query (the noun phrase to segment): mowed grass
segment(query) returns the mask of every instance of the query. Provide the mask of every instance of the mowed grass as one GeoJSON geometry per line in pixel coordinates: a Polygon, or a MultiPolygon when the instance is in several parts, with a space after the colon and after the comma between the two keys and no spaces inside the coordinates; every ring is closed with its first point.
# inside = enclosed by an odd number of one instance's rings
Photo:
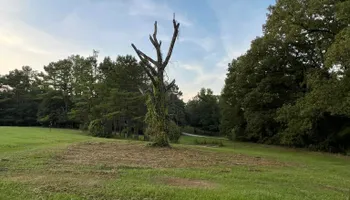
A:
{"type": "Polygon", "coordinates": [[[225,146],[219,147],[208,145],[198,145],[200,140],[215,141],[220,139],[181,137],[180,144],[173,144],[172,149],[159,149],[147,147],[145,142],[134,141],[94,138],[75,130],[34,128],[0,127],[0,199],[179,199],[257,199],[320,199],[324,200],[331,199],[340,200],[349,198],[350,178],[350,158],[345,156],[302,151],[278,147],[245,143],[235,143],[225,140],[220,140],[225,146]]]}

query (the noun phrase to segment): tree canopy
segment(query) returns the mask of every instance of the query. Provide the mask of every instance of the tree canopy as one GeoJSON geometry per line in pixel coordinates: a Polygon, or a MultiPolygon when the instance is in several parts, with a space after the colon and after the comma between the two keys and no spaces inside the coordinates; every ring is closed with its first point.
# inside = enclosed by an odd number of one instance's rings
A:
{"type": "Polygon", "coordinates": [[[349,105],[349,84],[348,80],[350,32],[349,25],[350,1],[338,0],[305,0],[301,1],[279,0],[275,5],[270,7],[267,21],[263,29],[264,34],[253,41],[247,53],[232,61],[229,66],[224,88],[222,94],[223,103],[221,105],[223,116],[221,120],[221,131],[234,139],[299,147],[308,147],[316,150],[337,151],[343,151],[350,146],[350,138],[349,126],[350,120],[349,105]]]}

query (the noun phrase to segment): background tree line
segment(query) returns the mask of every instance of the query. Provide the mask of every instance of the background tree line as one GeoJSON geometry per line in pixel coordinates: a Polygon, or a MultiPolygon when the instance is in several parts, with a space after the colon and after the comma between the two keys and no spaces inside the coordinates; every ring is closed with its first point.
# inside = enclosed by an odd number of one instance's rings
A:
{"type": "Polygon", "coordinates": [[[263,28],[263,36],[259,37],[252,41],[250,49],[243,55],[232,61],[229,65],[227,76],[222,94],[221,111],[222,109],[221,132],[232,139],[271,144],[277,144],[335,152],[342,152],[350,147],[350,54],[350,0],[279,0],[275,5],[270,7],[267,21],[263,28]]]}
{"type": "MultiPolygon", "coordinates": [[[[69,128],[79,128],[83,130],[88,130],[90,123],[102,125],[103,130],[91,130],[98,136],[110,137],[113,133],[132,134],[143,134],[146,128],[145,117],[147,112],[146,103],[146,96],[139,92],[150,87],[150,82],[137,60],[130,55],[119,56],[114,60],[106,56],[101,63],[97,61],[98,55],[95,51],[92,56],[86,57],[75,55],[46,65],[43,72],[37,72],[27,66],[11,71],[7,74],[0,77],[0,125],[13,126],[39,126],[69,128]]],[[[218,117],[217,99],[209,89],[202,94],[202,92],[187,104],[182,99],[182,93],[176,83],[167,97],[169,118],[177,126],[195,126],[200,129],[218,132],[218,118],[211,120],[211,115],[218,117]],[[206,111],[213,114],[205,117],[206,111]],[[211,121],[215,121],[215,127],[211,126],[211,121]],[[198,121],[198,117],[203,119],[198,121]],[[208,106],[211,102],[212,107],[208,106]]]]}

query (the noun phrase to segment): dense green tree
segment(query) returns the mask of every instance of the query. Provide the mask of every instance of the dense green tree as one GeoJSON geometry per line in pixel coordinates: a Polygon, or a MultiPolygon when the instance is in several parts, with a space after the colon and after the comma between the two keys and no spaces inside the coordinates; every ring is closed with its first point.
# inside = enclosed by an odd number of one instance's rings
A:
{"type": "Polygon", "coordinates": [[[38,121],[45,125],[60,126],[64,126],[70,122],[68,114],[72,106],[73,76],[72,72],[73,62],[69,59],[64,59],[56,62],[52,62],[48,65],[44,67],[45,72],[43,82],[48,92],[43,95],[43,101],[41,102],[38,114],[38,121]]]}
{"type": "Polygon", "coordinates": [[[73,63],[72,70],[73,75],[74,73],[73,87],[74,97],[73,101],[74,105],[69,114],[70,118],[80,124],[81,129],[87,130],[89,123],[95,118],[93,114],[93,108],[96,103],[97,95],[96,87],[98,79],[98,66],[97,62],[98,52],[94,50],[93,55],[85,58],[80,56],[71,56],[70,59],[73,63]]]}
{"type": "Polygon", "coordinates": [[[186,112],[188,120],[189,125],[206,131],[215,132],[219,132],[220,116],[219,101],[219,97],[213,94],[213,91],[210,89],[206,89],[202,88],[198,94],[186,104],[186,112]]]}
{"type": "Polygon", "coordinates": [[[73,128],[74,126],[74,122],[72,122],[67,119],[67,115],[66,108],[67,105],[60,91],[53,90],[49,90],[43,96],[42,102],[40,103],[37,115],[38,119],[38,123],[39,121],[43,126],[62,127],[69,127],[73,128]]]}
{"type": "Polygon", "coordinates": [[[146,111],[145,104],[145,97],[140,92],[140,88],[147,87],[147,79],[144,72],[135,58],[129,55],[125,56],[118,56],[115,62],[109,58],[105,58],[103,62],[98,66],[101,73],[101,78],[98,87],[97,93],[99,103],[95,106],[95,112],[98,118],[103,118],[112,123],[112,132],[122,132],[123,129],[127,133],[137,133],[143,130],[144,124],[143,122],[146,111]]]}
{"type": "Polygon", "coordinates": [[[221,106],[222,110],[221,131],[234,139],[287,145],[334,151],[342,151],[350,145],[341,143],[346,138],[350,116],[346,113],[346,97],[348,93],[346,85],[347,78],[348,40],[348,25],[349,1],[319,0],[292,1],[288,0],[278,0],[275,5],[269,8],[270,12],[264,28],[264,35],[253,41],[251,47],[247,53],[231,63],[227,76],[222,94],[222,101],[221,106]]]}
{"type": "Polygon", "coordinates": [[[169,117],[171,121],[175,122],[175,124],[179,126],[183,126],[186,125],[185,103],[181,98],[182,97],[182,93],[179,89],[179,87],[175,84],[168,95],[169,95],[169,99],[168,102],[169,104],[168,109],[169,117]]]}
{"type": "Polygon", "coordinates": [[[74,55],[56,62],[52,62],[44,67],[44,73],[38,73],[34,71],[29,67],[24,67],[20,70],[14,70],[5,75],[0,76],[0,125],[38,125],[58,127],[80,128],[86,130],[91,121],[102,122],[93,124],[103,124],[103,129],[93,129],[96,130],[103,130],[103,134],[110,134],[120,132],[132,134],[143,134],[145,126],[144,121],[146,110],[146,97],[140,91],[141,88],[149,88],[149,80],[136,59],[131,56],[118,56],[114,62],[108,56],[101,63],[97,63],[97,51],[93,56],[85,57],[78,55],[74,55]]]}
{"type": "Polygon", "coordinates": [[[38,125],[36,118],[36,114],[38,109],[38,106],[41,100],[40,94],[42,93],[40,86],[41,82],[36,71],[33,71],[29,66],[25,66],[20,70],[16,69],[16,70],[11,71],[6,75],[1,77],[0,105],[0,124],[5,125],[29,126],[38,125]]]}

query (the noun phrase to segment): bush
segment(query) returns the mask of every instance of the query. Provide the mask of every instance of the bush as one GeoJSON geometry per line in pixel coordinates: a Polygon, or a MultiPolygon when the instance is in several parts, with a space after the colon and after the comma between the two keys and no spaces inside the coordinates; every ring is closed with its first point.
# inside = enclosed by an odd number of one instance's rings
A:
{"type": "Polygon", "coordinates": [[[121,137],[124,138],[129,138],[131,135],[130,131],[131,131],[129,127],[125,127],[127,128],[123,128],[121,132],[121,137]]]}
{"type": "Polygon", "coordinates": [[[168,136],[170,141],[174,143],[177,143],[179,140],[181,136],[181,130],[179,126],[177,126],[177,125],[174,121],[170,121],[169,125],[169,129],[168,136]]]}
{"type": "Polygon", "coordinates": [[[107,138],[111,137],[111,133],[107,131],[106,130],[104,121],[101,119],[97,119],[92,121],[91,121],[88,128],[89,132],[93,135],[92,136],[98,137],[102,137],[107,138]]]}
{"type": "Polygon", "coordinates": [[[79,129],[83,131],[89,130],[89,125],[91,124],[85,123],[79,125],[79,129]]]}
{"type": "Polygon", "coordinates": [[[236,132],[234,128],[233,127],[228,135],[227,133],[227,138],[232,141],[236,140],[236,132]]]}
{"type": "Polygon", "coordinates": [[[156,132],[155,128],[154,128],[150,126],[148,126],[145,131],[145,138],[147,138],[147,141],[152,141],[153,137],[156,133],[156,132]]]}
{"type": "Polygon", "coordinates": [[[203,139],[205,140],[200,140],[196,139],[195,141],[194,139],[194,144],[199,145],[214,146],[223,147],[224,145],[222,141],[209,140],[203,139]]]}

